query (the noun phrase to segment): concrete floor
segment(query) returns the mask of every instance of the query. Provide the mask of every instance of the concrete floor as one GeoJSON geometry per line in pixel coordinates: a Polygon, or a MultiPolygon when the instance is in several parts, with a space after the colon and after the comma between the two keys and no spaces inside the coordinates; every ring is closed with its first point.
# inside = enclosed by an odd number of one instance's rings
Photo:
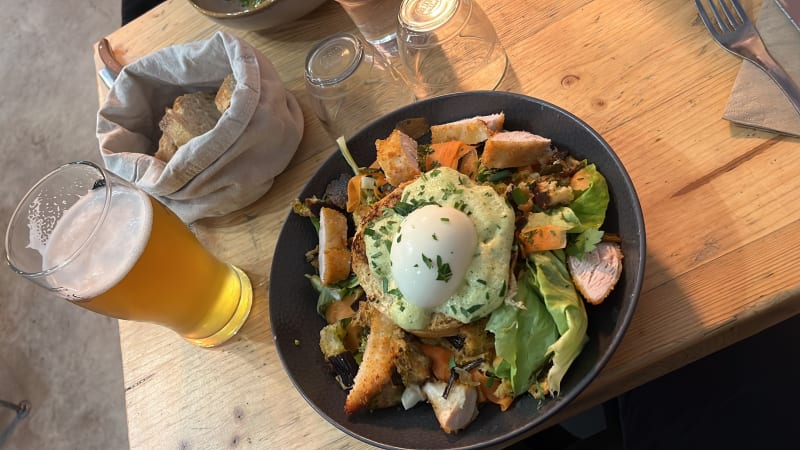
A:
{"type": "MultiPolygon", "coordinates": [[[[95,42],[120,26],[120,3],[106,0],[62,0],[57,2],[4,1],[0,13],[3,44],[0,49],[0,229],[4,232],[14,205],[35,180],[62,163],[83,159],[100,162],[97,140],[94,133],[98,103],[92,51],[95,42]]],[[[117,322],[50,297],[32,284],[16,276],[6,267],[0,267],[0,400],[16,402],[27,399],[32,405],[31,413],[13,432],[3,449],[128,449],[122,374],[117,322]]],[[[9,424],[14,415],[8,410],[0,408],[0,433],[9,424]]]]}

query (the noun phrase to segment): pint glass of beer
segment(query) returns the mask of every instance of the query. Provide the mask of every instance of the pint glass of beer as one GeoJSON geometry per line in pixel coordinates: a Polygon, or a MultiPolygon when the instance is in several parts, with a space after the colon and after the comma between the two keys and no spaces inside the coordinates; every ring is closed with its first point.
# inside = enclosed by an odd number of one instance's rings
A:
{"type": "Polygon", "coordinates": [[[75,304],[101,314],[117,318],[155,323],[170,328],[195,345],[209,348],[221,344],[236,334],[248,317],[252,301],[252,289],[248,277],[240,269],[220,261],[207,251],[183,222],[162,204],[131,184],[90,162],[77,162],[67,164],[51,172],[30,189],[12,215],[5,238],[7,262],[15,272],[75,304]]]}

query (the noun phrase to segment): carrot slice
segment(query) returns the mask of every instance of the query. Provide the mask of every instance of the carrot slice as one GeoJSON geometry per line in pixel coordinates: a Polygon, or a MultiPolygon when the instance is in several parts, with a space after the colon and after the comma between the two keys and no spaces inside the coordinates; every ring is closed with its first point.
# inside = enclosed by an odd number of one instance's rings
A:
{"type": "Polygon", "coordinates": [[[347,212],[353,212],[358,205],[361,204],[361,181],[363,177],[362,175],[358,175],[350,178],[347,188],[348,197],[346,206],[347,212]]]}
{"type": "Polygon", "coordinates": [[[451,351],[443,347],[437,345],[423,344],[421,346],[422,353],[431,359],[431,369],[434,375],[438,380],[446,382],[449,380],[450,374],[450,360],[452,355],[451,351]]]}
{"type": "Polygon", "coordinates": [[[501,411],[506,411],[513,401],[514,400],[513,396],[507,395],[499,398],[495,393],[500,383],[496,378],[493,383],[489,384],[489,378],[477,368],[470,371],[473,380],[479,384],[479,390],[485,399],[500,406],[501,411]]]}
{"type": "Polygon", "coordinates": [[[426,156],[425,162],[426,170],[430,170],[437,167],[449,167],[457,170],[459,161],[462,157],[475,148],[460,141],[448,141],[429,145],[430,151],[426,156]]]}

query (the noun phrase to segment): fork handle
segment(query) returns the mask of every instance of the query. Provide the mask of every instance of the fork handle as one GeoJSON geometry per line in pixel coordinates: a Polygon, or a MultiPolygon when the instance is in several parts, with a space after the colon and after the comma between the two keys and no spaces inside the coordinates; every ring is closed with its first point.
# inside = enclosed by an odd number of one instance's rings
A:
{"type": "Polygon", "coordinates": [[[782,67],[769,53],[764,47],[762,51],[753,51],[748,59],[761,69],[775,81],[778,85],[797,112],[800,114],[800,88],[791,78],[782,67]]]}

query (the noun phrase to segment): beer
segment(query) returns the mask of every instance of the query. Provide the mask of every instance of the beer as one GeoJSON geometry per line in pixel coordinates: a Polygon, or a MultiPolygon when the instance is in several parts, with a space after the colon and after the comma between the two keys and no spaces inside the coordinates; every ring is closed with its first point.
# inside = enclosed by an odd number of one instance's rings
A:
{"type": "Polygon", "coordinates": [[[31,241],[28,246],[42,253],[42,273],[46,279],[37,281],[78,305],[101,314],[122,319],[150,322],[166,326],[196,345],[208,347],[220,344],[235,334],[248,316],[252,300],[252,288],[246,275],[237,268],[219,261],[204,248],[185,224],[162,204],[132,186],[110,176],[113,182],[91,189],[65,211],[47,237],[37,236],[39,228],[29,224],[31,241]]]}

